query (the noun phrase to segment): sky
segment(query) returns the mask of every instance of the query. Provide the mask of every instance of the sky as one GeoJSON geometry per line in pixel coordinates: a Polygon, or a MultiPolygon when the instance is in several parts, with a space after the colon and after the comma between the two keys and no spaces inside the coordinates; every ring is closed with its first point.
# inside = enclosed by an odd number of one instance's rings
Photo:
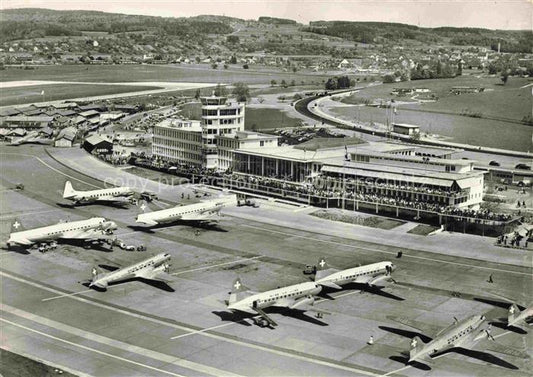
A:
{"type": "Polygon", "coordinates": [[[246,19],[256,19],[261,16],[288,18],[304,23],[321,20],[372,21],[405,23],[425,27],[452,26],[459,27],[479,27],[492,29],[533,30],[533,0],[352,0],[212,0],[208,1],[202,0],[89,0],[0,0],[1,9],[14,8],[45,8],[61,10],[95,10],[118,13],[151,15],[169,17],[187,17],[204,14],[231,16],[246,19]]]}

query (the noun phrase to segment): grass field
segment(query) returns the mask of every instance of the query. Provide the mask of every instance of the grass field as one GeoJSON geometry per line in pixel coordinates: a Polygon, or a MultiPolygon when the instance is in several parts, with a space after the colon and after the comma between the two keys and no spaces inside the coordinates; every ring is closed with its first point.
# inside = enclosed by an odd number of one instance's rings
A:
{"type": "Polygon", "coordinates": [[[40,376],[44,377],[60,375],[66,377],[72,377],[76,376],[70,373],[42,363],[6,350],[0,349],[0,375],[7,377],[29,377],[40,376]]]}
{"type": "Polygon", "coordinates": [[[250,69],[244,69],[239,65],[230,66],[227,70],[220,68],[215,70],[206,65],[136,65],[104,65],[100,66],[72,65],[42,66],[29,70],[10,68],[0,71],[0,81],[37,80],[51,80],[87,82],[132,82],[155,81],[179,82],[225,83],[244,82],[250,84],[270,84],[271,79],[280,82],[284,79],[288,83],[294,79],[299,85],[303,79],[306,83],[313,81],[319,82],[328,77],[324,75],[300,72],[292,73],[276,71],[270,68],[254,66],[250,69]]]}
{"type": "Polygon", "coordinates": [[[391,94],[392,88],[428,88],[440,99],[436,102],[431,102],[418,105],[400,105],[399,107],[405,107],[422,110],[439,111],[458,114],[466,112],[473,113],[479,113],[483,116],[504,118],[521,121],[523,117],[531,114],[531,87],[520,88],[533,82],[531,79],[510,77],[506,85],[503,85],[499,77],[460,76],[455,78],[449,79],[420,80],[375,86],[362,90],[353,96],[341,101],[350,104],[356,104],[365,99],[372,100],[376,99],[404,101],[412,101],[409,96],[399,97],[391,94]],[[482,87],[486,90],[481,93],[455,95],[450,93],[450,89],[455,86],[463,86],[482,87]]]}
{"type": "Polygon", "coordinates": [[[8,88],[2,88],[0,95],[0,106],[47,101],[67,99],[93,96],[114,94],[155,89],[158,87],[142,86],[112,85],[71,84],[52,84],[48,85],[27,86],[8,88]],[[44,91],[44,95],[40,94],[44,91]]]}
{"type": "Polygon", "coordinates": [[[245,115],[245,130],[255,130],[280,128],[301,126],[302,122],[300,119],[290,117],[284,112],[280,110],[267,108],[268,109],[261,109],[247,108],[245,115]]]}
{"type": "Polygon", "coordinates": [[[374,216],[361,215],[360,213],[348,213],[337,210],[318,210],[309,214],[312,216],[329,220],[354,224],[376,228],[381,229],[389,230],[401,225],[405,224],[405,221],[374,216]]]}

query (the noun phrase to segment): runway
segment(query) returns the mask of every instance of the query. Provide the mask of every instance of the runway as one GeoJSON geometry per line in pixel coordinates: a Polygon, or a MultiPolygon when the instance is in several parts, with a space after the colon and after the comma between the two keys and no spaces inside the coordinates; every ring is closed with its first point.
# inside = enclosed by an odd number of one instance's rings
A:
{"type": "MultiPolygon", "coordinates": [[[[333,314],[318,320],[311,313],[292,315],[275,311],[271,314],[280,325],[274,330],[255,326],[249,319],[238,321],[227,312],[223,303],[236,276],[256,292],[307,280],[302,271],[304,264],[313,264],[323,255],[333,267],[343,268],[394,258],[397,248],[286,228],[240,218],[238,213],[224,217],[218,227],[202,229],[198,235],[190,226],[175,226],[150,230],[134,226],[136,207],[121,209],[99,205],[72,208],[59,205],[65,179],[76,179],[80,189],[102,188],[102,183],[64,167],[48,157],[42,147],[0,148],[1,153],[20,153],[36,157],[3,155],[1,185],[6,189],[19,182],[25,183],[24,191],[2,191],[2,235],[6,236],[6,224],[19,216],[28,227],[50,224],[67,217],[73,220],[101,215],[118,223],[117,236],[133,244],[144,244],[149,250],[143,253],[121,251],[89,250],[71,245],[61,245],[54,251],[27,255],[11,252],[1,254],[2,315],[3,347],[18,350],[89,375],[239,375],[243,376],[332,375],[408,375],[417,376],[429,372],[403,365],[396,357],[408,348],[410,339],[384,330],[380,326],[404,327],[390,322],[387,315],[405,316],[442,327],[449,325],[454,317],[463,318],[477,313],[493,318],[505,316],[506,309],[489,304],[497,295],[525,300],[531,288],[531,268],[436,255],[415,249],[404,258],[393,260],[399,266],[393,277],[399,282],[380,293],[360,293],[355,289],[327,293],[316,306],[333,314]],[[172,254],[173,293],[138,282],[114,285],[106,293],[89,290],[81,284],[89,275],[94,264],[126,265],[163,251],[172,254]],[[490,272],[496,284],[485,283],[490,272]],[[371,334],[376,341],[372,346],[366,343],[371,334]]],[[[503,375],[528,376],[528,360],[502,355],[497,355],[518,368],[514,369],[457,354],[451,354],[435,360],[433,375],[447,374],[497,376],[503,375]]],[[[531,336],[496,330],[497,342],[518,349],[531,346],[531,336]]]]}

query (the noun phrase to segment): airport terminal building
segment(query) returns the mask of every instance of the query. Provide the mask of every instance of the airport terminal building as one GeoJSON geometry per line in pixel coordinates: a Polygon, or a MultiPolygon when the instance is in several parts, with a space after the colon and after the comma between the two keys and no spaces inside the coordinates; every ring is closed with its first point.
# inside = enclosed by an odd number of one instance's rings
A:
{"type": "Polygon", "coordinates": [[[277,185],[285,196],[292,190],[299,198],[304,194],[313,196],[365,201],[407,206],[411,206],[423,203],[425,207],[436,207],[478,208],[482,200],[483,193],[484,173],[473,169],[474,161],[451,159],[452,149],[422,147],[398,143],[375,142],[357,146],[310,150],[300,147],[289,146],[256,150],[235,150],[235,166],[232,179],[240,186],[252,184],[255,190],[273,194],[277,185]]]}
{"type": "Polygon", "coordinates": [[[154,135],[152,147],[152,154],[158,159],[175,163],[221,171],[225,171],[233,168],[234,150],[246,150],[258,148],[278,147],[278,137],[244,130],[245,103],[231,102],[225,97],[210,96],[200,98],[202,106],[202,120],[167,119],[154,126],[154,135]]]}

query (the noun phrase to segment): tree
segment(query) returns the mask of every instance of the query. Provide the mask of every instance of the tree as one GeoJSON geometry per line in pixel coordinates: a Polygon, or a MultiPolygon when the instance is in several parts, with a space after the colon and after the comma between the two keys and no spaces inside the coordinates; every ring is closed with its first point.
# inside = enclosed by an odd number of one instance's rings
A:
{"type": "Polygon", "coordinates": [[[243,67],[243,69],[249,69],[249,65],[248,64],[244,64],[243,67]]]}
{"type": "Polygon", "coordinates": [[[228,43],[232,44],[236,44],[240,42],[240,40],[238,36],[232,35],[228,35],[226,39],[228,43]]]}
{"type": "Polygon", "coordinates": [[[237,102],[246,102],[250,96],[248,87],[245,83],[239,82],[238,82],[234,84],[234,88],[232,92],[232,93],[236,98],[237,102]]]}
{"type": "Polygon", "coordinates": [[[337,80],[334,78],[329,78],[325,84],[325,89],[329,90],[333,90],[337,89],[337,80]]]}
{"type": "Polygon", "coordinates": [[[457,76],[461,76],[462,75],[462,71],[463,67],[462,66],[462,62],[460,61],[459,60],[457,69],[456,74],[457,76]]]}
{"type": "Polygon", "coordinates": [[[226,64],[225,63],[223,67],[225,68],[223,69],[228,69],[228,65],[226,64]]]}
{"type": "Polygon", "coordinates": [[[272,85],[270,86],[274,86],[278,83],[277,82],[276,80],[271,80],[270,84],[272,85]]]}
{"type": "Polygon", "coordinates": [[[296,86],[296,83],[294,79],[292,80],[291,81],[290,86],[296,86]]]}
{"type": "Polygon", "coordinates": [[[383,83],[394,83],[395,81],[393,76],[391,75],[385,75],[383,78],[383,83]]]}
{"type": "Polygon", "coordinates": [[[213,68],[211,69],[217,69],[218,68],[218,64],[216,63],[212,63],[211,67],[213,68]]]}
{"type": "Polygon", "coordinates": [[[230,58],[230,62],[228,63],[233,64],[237,64],[237,60],[235,56],[233,56],[230,58]]]}
{"type": "Polygon", "coordinates": [[[220,84],[217,84],[214,91],[215,96],[224,97],[228,95],[228,93],[226,87],[220,84]]]}
{"type": "Polygon", "coordinates": [[[287,88],[288,86],[285,80],[283,79],[280,84],[283,88],[287,88]]]}
{"type": "Polygon", "coordinates": [[[197,89],[195,93],[195,97],[193,97],[197,100],[199,99],[201,95],[200,90],[201,89],[197,89]]]}

